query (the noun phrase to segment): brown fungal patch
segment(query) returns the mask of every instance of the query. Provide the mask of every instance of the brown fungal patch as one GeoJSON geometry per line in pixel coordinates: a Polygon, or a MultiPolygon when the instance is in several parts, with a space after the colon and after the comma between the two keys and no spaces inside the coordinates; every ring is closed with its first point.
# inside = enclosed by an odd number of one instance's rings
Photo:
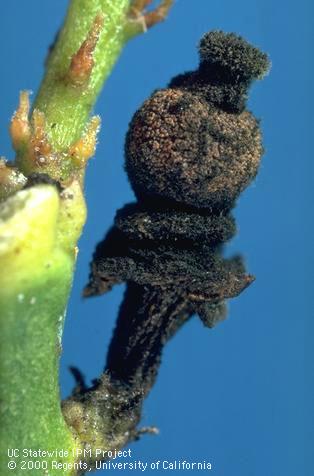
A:
{"type": "MultiPolygon", "coordinates": [[[[226,300],[237,296],[254,281],[254,276],[247,274],[241,257],[226,259],[223,252],[225,243],[236,233],[236,226],[230,213],[239,195],[255,177],[263,150],[259,123],[245,107],[248,88],[253,80],[264,76],[269,64],[267,56],[236,35],[219,32],[209,32],[200,42],[200,65],[197,70],[174,78],[168,88],[155,92],[135,114],[130,124],[126,140],[126,170],[138,200],[135,204],[127,205],[117,212],[114,224],[94,253],[89,283],[85,289],[85,296],[94,296],[107,292],[116,284],[125,282],[127,286],[107,358],[106,373],[114,382],[126,384],[133,389],[141,388],[145,396],[154,384],[162,356],[163,347],[194,314],[198,315],[205,326],[211,328],[226,317],[226,300]]],[[[137,0],[132,4],[144,9],[150,0],[137,0]]]]}
{"type": "Polygon", "coordinates": [[[189,92],[173,89],[167,89],[156,92],[135,115],[130,125],[126,143],[126,168],[132,185],[138,197],[142,198],[157,197],[201,208],[231,207],[239,193],[255,178],[262,153],[261,138],[257,122],[249,112],[245,111],[240,114],[233,114],[211,107],[200,97],[189,92]]]}

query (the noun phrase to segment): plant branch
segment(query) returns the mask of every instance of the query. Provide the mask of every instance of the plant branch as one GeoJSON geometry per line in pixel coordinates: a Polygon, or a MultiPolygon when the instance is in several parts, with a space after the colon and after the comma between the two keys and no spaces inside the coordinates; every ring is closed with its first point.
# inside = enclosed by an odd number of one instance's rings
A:
{"type": "Polygon", "coordinates": [[[63,26],[52,49],[47,62],[47,70],[34,105],[38,109],[44,113],[46,118],[49,139],[55,150],[60,151],[65,149],[81,136],[92,108],[107,76],[110,72],[125,43],[124,28],[129,0],[72,0],[63,26]],[[71,76],[71,65],[73,71],[73,60],[88,39],[92,44],[90,54],[93,58],[93,65],[86,78],[85,83],[79,84],[71,76]]]}
{"type": "MultiPolygon", "coordinates": [[[[59,247],[55,229],[60,211],[60,200],[54,186],[40,185],[17,193],[2,205],[0,213],[0,305],[1,312],[0,323],[0,357],[1,379],[0,388],[1,410],[0,414],[1,442],[0,449],[2,454],[0,471],[2,475],[10,474],[6,457],[8,448],[20,449],[20,457],[16,460],[17,468],[14,472],[17,476],[26,472],[21,469],[22,448],[40,448],[45,450],[59,448],[70,450],[79,445],[66,425],[62,416],[59,401],[58,372],[65,304],[71,285],[73,269],[73,259],[66,249],[59,247]]],[[[47,474],[51,476],[63,474],[68,475],[72,473],[68,471],[61,472],[50,467],[47,474]]],[[[72,459],[65,457],[64,463],[72,459]]]]}
{"type": "MultiPolygon", "coordinates": [[[[72,465],[77,462],[71,450],[83,445],[73,427],[68,428],[61,412],[58,378],[59,357],[66,305],[70,291],[77,253],[77,243],[86,219],[86,209],[83,191],[83,183],[87,160],[94,154],[100,121],[98,117],[88,119],[101,88],[127,40],[133,35],[144,30],[138,24],[131,34],[127,26],[132,20],[129,14],[130,0],[71,0],[65,21],[50,52],[43,81],[32,109],[27,91],[22,91],[19,106],[13,117],[10,130],[16,157],[14,165],[0,159],[0,287],[1,385],[0,389],[1,407],[1,454],[7,454],[7,448],[40,448],[46,450],[60,448],[69,453],[58,459],[62,466],[42,468],[48,476],[58,475],[71,476],[81,471],[72,465]]],[[[1,474],[8,475],[7,459],[2,458],[1,474]]],[[[16,476],[24,473],[17,460],[16,476]]]]}

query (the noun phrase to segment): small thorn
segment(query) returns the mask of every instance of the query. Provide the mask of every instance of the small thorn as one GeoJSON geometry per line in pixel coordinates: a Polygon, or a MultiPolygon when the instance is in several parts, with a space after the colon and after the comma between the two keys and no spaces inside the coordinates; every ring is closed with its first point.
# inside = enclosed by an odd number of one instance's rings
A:
{"type": "Polygon", "coordinates": [[[73,160],[78,166],[85,165],[86,161],[94,155],[96,147],[97,139],[97,135],[100,128],[100,116],[94,116],[89,123],[86,131],[82,137],[75,143],[70,147],[70,155],[72,156],[73,160]]]}
{"type": "Polygon", "coordinates": [[[90,78],[91,73],[94,65],[93,54],[99,38],[103,25],[104,21],[104,17],[102,13],[98,13],[94,20],[93,24],[89,32],[87,37],[82,44],[76,53],[73,55],[68,73],[68,78],[73,85],[77,86],[81,86],[87,83],[90,78]]]}
{"type": "Polygon", "coordinates": [[[17,110],[14,114],[12,118],[10,128],[10,132],[14,149],[17,150],[26,143],[29,139],[31,133],[30,129],[29,116],[30,107],[29,96],[29,91],[21,91],[20,93],[19,106],[17,110]]]}

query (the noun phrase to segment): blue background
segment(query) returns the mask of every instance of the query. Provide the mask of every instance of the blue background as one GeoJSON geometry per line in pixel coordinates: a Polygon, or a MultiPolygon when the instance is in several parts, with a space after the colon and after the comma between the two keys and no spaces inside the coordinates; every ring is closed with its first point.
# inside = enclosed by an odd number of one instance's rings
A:
{"type": "MultiPolygon", "coordinates": [[[[206,330],[195,317],[167,347],[157,384],[145,404],[143,424],[155,424],[161,429],[158,437],[147,436],[131,446],[134,458],[146,461],[184,459],[192,461],[211,460],[214,470],[210,473],[219,476],[309,476],[313,474],[313,376],[312,325],[313,305],[311,294],[313,287],[313,157],[313,34],[311,26],[314,11],[310,0],[292,1],[250,0],[177,0],[168,21],[133,41],[126,47],[97,104],[94,112],[102,114],[103,123],[96,159],[91,161],[87,176],[88,221],[82,238],[76,276],[65,329],[61,379],[63,396],[68,395],[74,385],[67,366],[78,365],[89,379],[98,376],[104,364],[106,351],[123,291],[122,286],[103,297],[82,302],[80,294],[88,274],[88,264],[94,247],[111,224],[116,209],[134,198],[123,169],[123,143],[129,120],[142,101],[156,88],[165,86],[172,76],[197,65],[196,46],[202,34],[216,28],[239,33],[270,54],[273,65],[269,77],[253,87],[249,106],[262,120],[266,152],[257,181],[242,195],[235,213],[240,231],[227,252],[240,251],[246,256],[249,271],[256,275],[257,280],[244,294],[231,302],[229,319],[212,330],[206,330]]],[[[16,106],[20,88],[36,90],[43,72],[43,59],[66,10],[67,1],[12,1],[1,4],[1,154],[13,158],[6,126],[16,106]]]]}

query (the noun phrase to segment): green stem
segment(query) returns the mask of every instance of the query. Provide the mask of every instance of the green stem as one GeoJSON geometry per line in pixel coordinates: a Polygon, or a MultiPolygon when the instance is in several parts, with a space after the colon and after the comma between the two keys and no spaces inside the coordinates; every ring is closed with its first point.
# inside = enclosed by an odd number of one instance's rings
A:
{"type": "MultiPolygon", "coordinates": [[[[76,245],[86,218],[85,205],[80,183],[75,176],[60,196],[55,187],[48,185],[35,186],[17,193],[2,203],[0,210],[0,363],[1,377],[0,392],[1,406],[0,417],[1,439],[0,447],[1,459],[0,475],[13,474],[7,464],[11,459],[18,465],[13,473],[17,476],[28,474],[63,475],[69,476],[77,473],[69,466],[57,467],[52,464],[53,459],[64,464],[76,462],[72,450],[82,445],[66,424],[61,411],[58,378],[59,359],[65,310],[71,286],[76,256],[76,245]],[[23,458],[21,451],[24,447],[44,451],[58,449],[68,452],[68,456],[49,458],[23,458]],[[36,460],[49,463],[46,470],[37,471],[31,464],[36,460]],[[8,458],[7,450],[13,448],[20,450],[20,458],[8,458]],[[30,463],[24,470],[21,466],[21,461],[29,459],[30,463]]],[[[47,71],[34,106],[45,114],[45,128],[54,153],[63,150],[80,137],[99,92],[126,40],[124,31],[129,0],[71,0],[65,22],[47,65],[47,71]],[[103,17],[103,25],[93,56],[94,64],[87,84],[83,90],[65,80],[71,59],[86,39],[95,18],[100,12],[103,17]]]]}
{"type": "Polygon", "coordinates": [[[129,0],[72,0],[69,7],[65,22],[59,34],[58,39],[49,59],[45,76],[35,102],[35,107],[45,113],[49,134],[50,141],[54,149],[58,151],[65,149],[81,136],[84,127],[105,79],[109,74],[126,41],[125,34],[126,15],[129,5],[129,0]],[[103,14],[104,22],[93,56],[94,64],[87,88],[76,88],[65,80],[73,56],[78,50],[86,38],[95,18],[99,13],[103,14]]]}
{"type": "Polygon", "coordinates": [[[56,469],[52,464],[53,459],[65,463],[73,460],[71,452],[78,444],[65,423],[61,412],[58,379],[59,358],[61,346],[60,342],[64,317],[64,310],[71,284],[75,256],[67,250],[60,241],[56,232],[60,211],[60,200],[54,186],[38,186],[31,189],[19,192],[2,205],[0,213],[0,265],[2,272],[0,276],[0,327],[0,358],[1,380],[0,389],[1,409],[0,413],[1,429],[1,462],[0,475],[13,474],[8,467],[8,462],[13,460],[17,466],[13,473],[17,476],[25,474],[70,475],[72,471],[56,469]],[[24,458],[22,452],[24,448],[47,450],[58,448],[69,451],[69,457],[59,458],[24,458]],[[32,465],[36,460],[48,463],[47,472],[37,472],[32,465]],[[7,451],[12,448],[19,449],[19,458],[8,457],[7,451]],[[21,463],[25,460],[30,460],[30,465],[23,469],[21,463]]]}
{"type": "Polygon", "coordinates": [[[20,106],[11,125],[11,134],[17,154],[16,170],[2,163],[1,176],[4,200],[0,206],[0,366],[1,373],[0,394],[1,408],[0,412],[1,454],[0,474],[17,476],[38,474],[48,476],[62,475],[69,476],[82,472],[72,468],[77,460],[72,451],[83,447],[75,431],[67,426],[61,412],[58,379],[59,358],[65,310],[71,286],[77,251],[76,245],[85,222],[86,214],[82,183],[86,161],[93,152],[94,135],[92,130],[82,140],[82,133],[101,88],[126,41],[141,30],[141,23],[130,24],[127,14],[131,0],[71,0],[65,21],[48,60],[46,73],[36,99],[31,122],[29,122],[27,94],[23,93],[20,106]],[[66,176],[61,194],[54,185],[35,185],[17,192],[28,180],[23,175],[21,184],[14,176],[22,171],[27,176],[35,172],[39,181],[49,174],[53,184],[66,176]],[[64,456],[23,458],[22,448],[45,451],[64,450],[64,456]],[[93,25],[97,27],[92,48],[87,54],[85,63],[73,62],[89,37],[93,25]],[[19,457],[8,457],[8,449],[20,450],[19,457]],[[31,465],[37,460],[41,464],[47,461],[47,467],[37,468],[31,465]],[[8,465],[11,459],[17,464],[13,472],[8,465]],[[23,460],[31,462],[24,468],[20,465],[23,460]],[[9,193],[13,195],[5,200],[9,193]]]}

